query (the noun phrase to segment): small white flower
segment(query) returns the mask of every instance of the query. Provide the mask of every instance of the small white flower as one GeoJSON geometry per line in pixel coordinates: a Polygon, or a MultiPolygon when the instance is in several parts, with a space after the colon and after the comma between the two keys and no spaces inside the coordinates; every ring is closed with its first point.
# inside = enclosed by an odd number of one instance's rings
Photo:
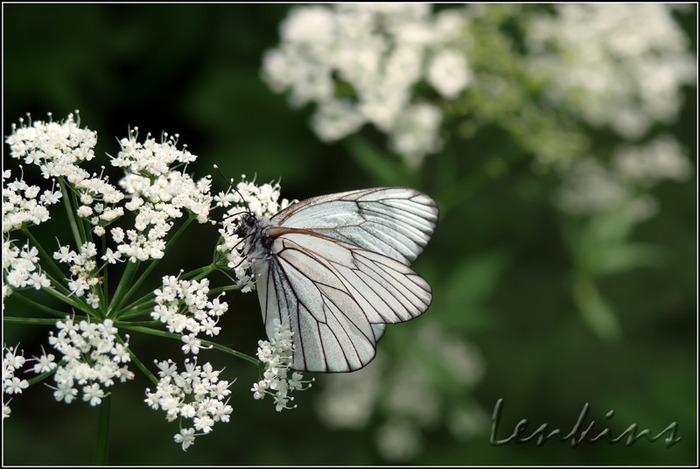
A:
{"type": "Polygon", "coordinates": [[[195,432],[194,428],[187,428],[181,430],[178,434],[174,435],[174,441],[182,446],[183,451],[185,451],[194,443],[195,439],[195,432]]]}
{"type": "Polygon", "coordinates": [[[51,371],[57,367],[57,365],[54,360],[55,360],[55,356],[52,354],[44,354],[39,357],[34,359],[37,361],[33,368],[34,373],[39,374],[46,373],[51,371]]]}
{"type": "Polygon", "coordinates": [[[272,395],[277,412],[287,409],[293,409],[288,404],[293,398],[287,394],[293,390],[304,390],[311,386],[312,380],[303,382],[301,373],[293,372],[291,378],[287,378],[290,370],[293,349],[292,332],[285,326],[275,319],[273,326],[273,339],[269,342],[260,340],[257,354],[259,359],[267,366],[263,375],[263,379],[254,384],[251,390],[255,399],[263,399],[265,395],[272,395]]]}

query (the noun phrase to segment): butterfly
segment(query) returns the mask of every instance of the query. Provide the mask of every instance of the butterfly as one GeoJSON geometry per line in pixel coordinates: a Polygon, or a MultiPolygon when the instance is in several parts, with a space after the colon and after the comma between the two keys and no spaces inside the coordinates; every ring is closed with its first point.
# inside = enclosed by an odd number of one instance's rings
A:
{"type": "Polygon", "coordinates": [[[275,320],[291,329],[294,347],[292,369],[313,372],[346,372],[362,368],[374,358],[377,344],[387,324],[402,322],[415,318],[427,310],[432,300],[431,286],[408,265],[421,253],[433,233],[438,216],[438,209],[434,200],[425,194],[413,189],[401,187],[382,187],[350,191],[314,197],[289,206],[268,219],[248,211],[242,215],[241,224],[246,236],[245,256],[251,263],[267,335],[272,338],[275,320]]]}

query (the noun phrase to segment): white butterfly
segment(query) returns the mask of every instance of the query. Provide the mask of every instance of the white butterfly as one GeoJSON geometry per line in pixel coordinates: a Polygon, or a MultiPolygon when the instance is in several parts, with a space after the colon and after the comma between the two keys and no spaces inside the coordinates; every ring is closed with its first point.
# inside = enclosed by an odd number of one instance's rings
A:
{"type": "Polygon", "coordinates": [[[292,331],[294,346],[292,368],[299,370],[317,372],[340,372],[356,370],[368,364],[376,355],[376,345],[387,324],[406,321],[421,315],[430,305],[432,298],[430,285],[408,266],[423,249],[432,235],[438,215],[436,203],[427,195],[408,187],[364,189],[314,197],[289,206],[269,219],[248,212],[243,215],[242,224],[247,236],[245,256],[251,262],[268,338],[272,337],[275,318],[292,331]]]}

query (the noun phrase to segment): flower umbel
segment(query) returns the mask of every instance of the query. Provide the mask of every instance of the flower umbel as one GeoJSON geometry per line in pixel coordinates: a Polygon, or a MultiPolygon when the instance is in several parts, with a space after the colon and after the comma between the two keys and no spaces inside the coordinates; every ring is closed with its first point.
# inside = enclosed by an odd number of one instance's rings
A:
{"type": "Polygon", "coordinates": [[[288,394],[295,390],[304,390],[309,388],[314,380],[303,380],[303,374],[290,369],[293,349],[292,332],[285,326],[275,319],[273,337],[269,342],[260,340],[257,355],[266,367],[262,379],[254,384],[251,390],[254,394],[255,399],[262,399],[267,395],[273,396],[275,407],[278,412],[284,409],[293,409],[296,405],[290,407],[289,402],[294,398],[288,394]]]}
{"type": "Polygon", "coordinates": [[[200,340],[196,336],[202,332],[209,336],[217,336],[221,328],[217,324],[218,320],[228,309],[227,303],[219,301],[220,296],[210,301],[208,297],[209,289],[209,279],[198,281],[181,280],[173,276],[165,276],[163,280],[163,288],[154,291],[156,306],[150,316],[166,325],[168,330],[173,333],[182,334],[182,340],[185,344],[182,348],[185,353],[197,354],[202,346],[200,340]]]}
{"type": "Polygon", "coordinates": [[[128,334],[122,344],[117,338],[118,331],[110,318],[99,324],[84,319],[77,323],[70,317],[66,317],[64,321],[57,321],[58,334],[50,332],[49,343],[62,354],[62,364],[57,367],[54,376],[55,386],[54,397],[58,400],[70,403],[77,397],[79,386],[83,392],[83,400],[94,406],[99,405],[105,394],[105,390],[113,386],[116,380],[123,382],[134,378],[134,373],[128,369],[128,364],[131,360],[128,350],[128,334]]]}
{"type": "Polygon", "coordinates": [[[181,430],[174,437],[175,442],[181,444],[184,451],[193,444],[196,437],[209,433],[216,422],[228,422],[233,409],[228,403],[229,388],[232,383],[218,378],[222,370],[215,371],[210,363],[201,366],[195,361],[185,360],[183,372],[178,372],[177,365],[169,359],[160,362],[156,361],[159,370],[158,374],[160,379],[154,392],[151,392],[150,388],[146,390],[147,397],[145,401],[150,407],[156,410],[162,410],[166,412],[166,420],[171,422],[179,418],[181,430]],[[184,427],[184,422],[192,426],[184,427]]]}

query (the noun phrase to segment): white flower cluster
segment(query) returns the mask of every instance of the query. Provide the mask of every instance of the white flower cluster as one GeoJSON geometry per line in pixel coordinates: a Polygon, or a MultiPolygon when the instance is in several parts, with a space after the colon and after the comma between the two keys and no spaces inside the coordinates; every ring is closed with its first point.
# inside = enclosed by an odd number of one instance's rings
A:
{"type": "Polygon", "coordinates": [[[130,197],[130,201],[124,205],[126,209],[136,214],[134,229],[125,232],[120,228],[112,228],[112,236],[119,245],[118,250],[132,262],[163,258],[166,242],[163,240],[173,225],[172,220],[183,217],[183,209],[195,215],[199,223],[207,222],[212,200],[210,193],[211,180],[209,175],[195,182],[189,174],[175,170],[196,160],[196,156],[186,150],[177,150],[177,135],[171,137],[164,133],[163,142],[158,143],[148,135],[143,143],[137,141],[137,129],[133,129],[129,137],[120,140],[121,150],[116,157],[112,159],[112,165],[125,168],[126,174],[119,184],[130,197]],[[129,242],[125,242],[125,235],[129,242]]]}
{"type": "Polygon", "coordinates": [[[82,319],[77,325],[72,318],[66,317],[65,321],[57,321],[58,334],[50,332],[49,343],[62,354],[63,364],[57,367],[54,376],[56,385],[54,395],[56,400],[71,403],[78,395],[78,386],[82,386],[83,400],[94,406],[99,405],[105,396],[105,389],[114,385],[116,378],[123,382],[133,379],[135,375],[128,368],[128,364],[131,360],[128,349],[128,337],[124,344],[117,341],[117,329],[109,318],[100,323],[95,323],[82,319]]]}
{"type": "Polygon", "coordinates": [[[201,347],[201,340],[196,337],[202,332],[209,336],[215,336],[219,334],[221,328],[217,324],[219,319],[228,309],[228,303],[219,301],[219,296],[210,302],[208,298],[209,288],[209,280],[205,278],[200,281],[181,280],[174,276],[164,276],[163,281],[163,288],[154,291],[156,306],[150,316],[164,324],[171,333],[182,334],[183,344],[182,349],[184,353],[198,354],[201,347]]]}
{"type": "Polygon", "coordinates": [[[677,140],[669,136],[661,136],[641,147],[629,145],[619,148],[614,156],[614,163],[616,171],[623,178],[628,181],[645,185],[652,185],[664,179],[668,179],[680,182],[687,180],[693,173],[691,164],[677,140]]]}
{"type": "Polygon", "coordinates": [[[29,385],[28,380],[20,378],[16,376],[16,372],[20,370],[24,365],[26,360],[21,352],[15,347],[8,347],[3,344],[2,380],[3,396],[3,419],[10,417],[11,411],[9,404],[10,400],[6,400],[5,395],[21,394],[29,385]]]}
{"type": "Polygon", "coordinates": [[[264,363],[266,368],[263,375],[263,379],[254,384],[251,390],[254,394],[254,399],[262,399],[267,395],[273,396],[277,411],[295,408],[296,404],[289,408],[288,403],[294,398],[288,394],[295,390],[304,390],[309,388],[313,379],[309,381],[302,381],[303,375],[290,369],[293,349],[292,332],[285,326],[275,320],[272,339],[268,342],[260,339],[257,356],[264,363]]]}
{"type": "Polygon", "coordinates": [[[24,158],[25,163],[35,165],[40,168],[45,179],[64,177],[74,184],[86,178],[88,174],[77,166],[81,162],[90,160],[94,158],[94,147],[98,141],[96,133],[87,129],[81,129],[72,112],[63,123],[36,121],[30,126],[24,125],[24,120],[20,118],[20,127],[12,125],[12,134],[5,140],[10,146],[10,157],[17,159],[24,158]]]}
{"type": "Polygon", "coordinates": [[[227,210],[219,232],[222,237],[216,249],[226,256],[228,269],[232,269],[238,285],[242,286],[242,292],[250,292],[255,282],[250,275],[250,263],[245,259],[243,238],[239,236],[238,231],[241,215],[249,210],[256,215],[262,217],[270,217],[288,206],[290,202],[286,199],[279,201],[280,193],[280,183],[268,183],[258,186],[253,182],[245,181],[245,175],[241,176],[242,181],[236,185],[236,190],[229,190],[224,193],[220,193],[214,197],[217,207],[223,207],[227,210]]]}
{"type": "Polygon", "coordinates": [[[311,126],[322,140],[335,141],[357,131],[367,122],[388,134],[391,148],[403,156],[410,165],[419,166],[426,154],[437,152],[443,145],[438,133],[443,113],[436,105],[414,99],[415,85],[422,83],[429,85],[445,100],[457,98],[472,80],[472,74],[460,42],[466,18],[462,9],[444,10],[433,15],[429,4],[360,4],[319,5],[295,7],[280,27],[281,45],[265,53],[262,69],[263,79],[277,92],[290,91],[291,104],[298,107],[312,101],[318,105],[311,126]]]}
{"type": "Polygon", "coordinates": [[[99,307],[99,297],[93,287],[98,284],[99,280],[96,258],[97,254],[96,244],[89,242],[85,242],[80,249],[80,254],[73,251],[67,246],[59,246],[58,250],[54,252],[53,258],[62,263],[69,265],[71,277],[68,283],[68,287],[71,292],[80,298],[87,293],[86,298],[87,302],[94,308],[99,307]]]}
{"type": "Polygon", "coordinates": [[[569,213],[583,215],[590,215],[625,206],[631,218],[638,221],[651,217],[657,209],[657,201],[650,195],[637,195],[636,186],[647,188],[665,179],[684,181],[692,175],[691,164],[681,147],[675,139],[663,135],[646,144],[637,146],[631,145],[620,146],[614,153],[610,165],[606,165],[591,157],[581,160],[564,171],[562,184],[555,196],[555,203],[562,210],[569,213]]]}
{"type": "MultiPolygon", "coordinates": [[[[122,193],[108,183],[107,178],[90,173],[77,165],[94,158],[94,147],[97,141],[96,133],[79,127],[79,123],[75,122],[73,114],[69,115],[63,123],[35,121],[29,128],[20,118],[20,128],[13,124],[13,133],[6,139],[11,149],[11,156],[18,159],[23,158],[26,163],[38,166],[46,179],[65,178],[72,184],[81,204],[77,209],[78,216],[85,218],[94,226],[96,234],[101,237],[105,232],[104,227],[123,214],[123,207],[115,207],[124,197],[122,193]]],[[[36,223],[50,219],[45,206],[58,202],[62,195],[60,191],[47,190],[42,193],[37,203],[38,188],[28,186],[21,181],[15,181],[11,185],[16,194],[13,203],[5,207],[5,189],[3,189],[3,216],[9,215],[5,211],[12,211],[11,223],[5,228],[16,229],[25,221],[36,223]],[[16,198],[18,189],[24,190],[25,201],[16,198]]]]}
{"type": "Polygon", "coordinates": [[[3,299],[11,295],[15,289],[27,287],[32,287],[38,290],[43,287],[49,287],[51,284],[48,278],[40,269],[38,251],[36,247],[32,246],[27,242],[21,249],[14,245],[14,240],[3,240],[3,251],[2,255],[3,269],[3,299]]]}
{"type": "Polygon", "coordinates": [[[106,176],[105,177],[94,175],[91,177],[87,177],[77,182],[74,187],[78,194],[80,204],[77,209],[77,215],[82,218],[86,218],[94,227],[94,231],[97,236],[104,236],[106,227],[124,214],[124,208],[116,205],[124,199],[124,194],[109,183],[106,176]]]}
{"type": "Polygon", "coordinates": [[[554,103],[567,105],[593,125],[608,125],[624,138],[636,138],[642,135],[656,122],[668,122],[674,118],[682,103],[682,85],[695,83],[696,77],[696,58],[687,52],[689,41],[671,15],[674,6],[662,4],[599,4],[559,4],[553,6],[556,15],[538,14],[529,20],[526,38],[527,47],[532,55],[531,72],[548,80],[547,93],[554,103]]]}
{"type": "Polygon", "coordinates": [[[30,225],[38,225],[48,220],[50,216],[47,206],[60,202],[62,195],[60,191],[48,190],[41,191],[41,187],[28,185],[23,179],[12,181],[6,185],[5,181],[11,177],[11,171],[7,170],[3,172],[3,189],[2,216],[3,234],[30,225]]]}
{"type": "Polygon", "coordinates": [[[193,444],[196,436],[209,433],[216,422],[229,422],[233,408],[229,405],[226,397],[230,395],[230,385],[228,381],[219,379],[220,371],[215,371],[210,363],[200,366],[195,362],[185,359],[185,369],[181,372],[177,372],[177,367],[173,361],[169,359],[156,364],[160,370],[158,374],[160,378],[155,391],[146,390],[147,397],[145,401],[153,410],[162,410],[166,412],[166,419],[170,422],[180,418],[180,432],[174,436],[175,443],[181,443],[183,451],[193,444]],[[182,419],[192,419],[192,427],[182,428],[182,419]],[[202,432],[195,435],[195,431],[202,432]]]}

